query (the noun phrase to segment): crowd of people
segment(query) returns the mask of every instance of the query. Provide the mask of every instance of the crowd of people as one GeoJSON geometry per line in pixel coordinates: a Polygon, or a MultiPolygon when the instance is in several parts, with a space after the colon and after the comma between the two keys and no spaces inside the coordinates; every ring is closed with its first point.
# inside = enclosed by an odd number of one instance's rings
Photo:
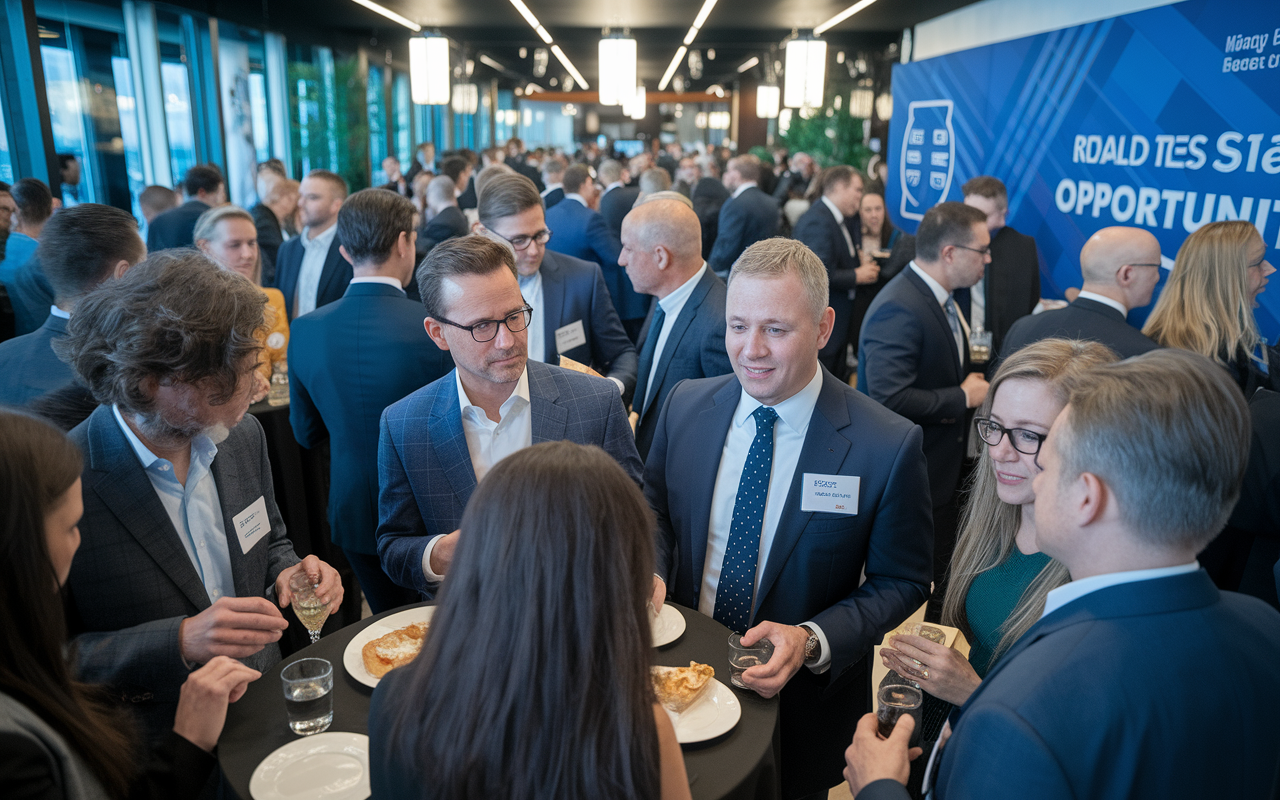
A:
{"type": "Polygon", "coordinates": [[[712,618],[752,645],[768,639],[773,656],[741,674],[748,691],[779,700],[778,765],[783,798],[820,798],[843,780],[860,800],[918,795],[924,779],[940,797],[1263,797],[1280,789],[1280,735],[1267,712],[1280,704],[1280,352],[1262,337],[1252,312],[1273,271],[1259,232],[1249,221],[1213,221],[1188,236],[1141,331],[1126,316],[1151,303],[1163,261],[1156,237],[1138,228],[1106,227],[1085,242],[1070,303],[1043,298],[1036,240],[1007,225],[1007,190],[996,176],[976,176],[906,233],[892,224],[879,178],[796,154],[684,153],[678,145],[621,160],[590,144],[571,156],[512,142],[477,153],[419,146],[409,169],[388,158],[385,185],[353,192],[341,175],[316,169],[294,182],[279,161],[260,166],[253,208],[230,205],[217,167],[192,166],[177,193],[158,186],[144,191],[145,233],[127,211],[65,200],[79,170],[63,169],[63,206],[34,178],[0,186],[1,275],[16,329],[0,349],[0,789],[6,797],[193,797],[217,791],[215,749],[230,703],[281,660],[291,578],[304,573],[331,610],[363,600],[375,614],[426,599],[439,602],[422,654],[375,689],[369,721],[375,797],[689,798],[691,788],[675,733],[650,684],[650,611],[671,602],[712,618]],[[249,407],[287,383],[290,426],[301,448],[329,448],[327,491],[331,562],[297,553],[276,500],[267,438],[249,407]],[[917,635],[890,636],[878,657],[951,712],[925,759],[910,744],[912,717],[882,737],[869,707],[873,647],[924,606],[926,620],[962,630],[969,654],[917,635]],[[813,481],[852,492],[852,507],[824,502],[813,481]]]}

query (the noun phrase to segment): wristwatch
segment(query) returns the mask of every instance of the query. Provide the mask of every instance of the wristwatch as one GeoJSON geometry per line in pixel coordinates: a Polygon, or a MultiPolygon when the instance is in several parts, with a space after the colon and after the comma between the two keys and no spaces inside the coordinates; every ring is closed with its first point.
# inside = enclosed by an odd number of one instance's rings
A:
{"type": "Polygon", "coordinates": [[[801,625],[798,626],[808,634],[804,652],[804,662],[809,663],[815,662],[821,658],[821,642],[815,631],[807,625],[801,625]]]}

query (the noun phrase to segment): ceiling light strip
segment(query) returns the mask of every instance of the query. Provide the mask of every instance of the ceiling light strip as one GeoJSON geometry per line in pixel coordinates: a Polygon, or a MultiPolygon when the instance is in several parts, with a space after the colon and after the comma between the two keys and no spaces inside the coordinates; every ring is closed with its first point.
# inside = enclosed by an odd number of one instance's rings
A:
{"type": "Polygon", "coordinates": [[[550,49],[567,71],[572,75],[576,82],[584,91],[590,88],[588,83],[558,45],[552,45],[550,49]]]}
{"type": "MultiPolygon", "coordinates": [[[[422,31],[422,26],[370,0],[352,0],[356,3],[405,27],[416,32],[422,31]]],[[[513,2],[518,2],[518,0],[513,0],[513,2]]]]}
{"type": "Polygon", "coordinates": [[[850,17],[873,4],[877,0],[861,0],[858,2],[824,22],[814,28],[814,34],[819,36],[829,29],[841,23],[850,17]]]}
{"type": "Polygon", "coordinates": [[[687,47],[681,46],[677,51],[658,86],[658,91],[665,91],[675,72],[687,52],[687,47]]]}
{"type": "Polygon", "coordinates": [[[677,52],[658,87],[659,91],[665,90],[667,84],[673,76],[676,69],[687,51],[687,47],[691,44],[706,21],[718,0],[705,0],[698,14],[683,40],[682,45],[677,52]]]}
{"type": "Polygon", "coordinates": [[[738,67],[736,72],[742,73],[756,66],[760,61],[759,57],[753,56],[738,67]]]}

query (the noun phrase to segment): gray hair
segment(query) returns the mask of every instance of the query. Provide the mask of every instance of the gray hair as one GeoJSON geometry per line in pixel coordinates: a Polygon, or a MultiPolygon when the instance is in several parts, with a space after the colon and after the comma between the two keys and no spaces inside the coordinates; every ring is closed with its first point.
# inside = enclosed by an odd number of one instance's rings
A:
{"type": "Polygon", "coordinates": [[[815,320],[820,320],[829,305],[829,282],[827,270],[817,255],[805,245],[797,240],[780,237],[775,237],[757,242],[746,249],[734,264],[729,276],[728,285],[741,276],[780,277],[794,271],[798,275],[804,288],[805,295],[815,320]]]}
{"type": "Polygon", "coordinates": [[[670,189],[671,185],[671,178],[666,169],[659,167],[652,167],[642,173],[639,180],[640,195],[644,196],[670,189]]]}
{"type": "Polygon", "coordinates": [[[599,166],[597,172],[600,181],[606,186],[620,180],[624,167],[619,161],[610,159],[602,162],[599,166]]]}

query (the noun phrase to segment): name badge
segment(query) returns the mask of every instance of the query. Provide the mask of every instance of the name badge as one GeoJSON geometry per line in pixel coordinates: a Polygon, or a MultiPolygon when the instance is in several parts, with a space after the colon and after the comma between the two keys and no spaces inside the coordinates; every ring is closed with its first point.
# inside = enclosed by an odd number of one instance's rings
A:
{"type": "Polygon", "coordinates": [[[254,546],[270,532],[271,528],[269,521],[264,497],[260,496],[257,500],[241,512],[233,517],[235,532],[243,553],[247,554],[254,546]]]}
{"type": "Polygon", "coordinates": [[[811,512],[822,512],[852,515],[857,515],[860,477],[853,476],[804,473],[802,488],[802,511],[811,512]]]}
{"type": "Polygon", "coordinates": [[[556,350],[561,354],[587,343],[583,322],[579,320],[555,330],[556,350]]]}

